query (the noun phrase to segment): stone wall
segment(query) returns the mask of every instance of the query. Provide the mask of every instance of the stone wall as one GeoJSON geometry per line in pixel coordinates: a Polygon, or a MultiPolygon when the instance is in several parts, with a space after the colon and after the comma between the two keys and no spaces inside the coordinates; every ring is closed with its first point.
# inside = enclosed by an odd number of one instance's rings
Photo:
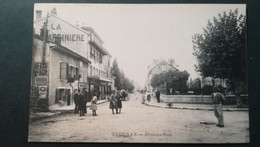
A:
{"type": "MultiPolygon", "coordinates": [[[[198,104],[212,104],[212,100],[211,95],[167,95],[161,94],[161,96],[160,98],[162,102],[171,103],[181,103],[198,104]]],[[[234,95],[231,95],[226,97],[226,100],[224,104],[229,105],[235,105],[236,103],[236,99],[234,95]]],[[[241,98],[242,104],[247,105],[248,103],[248,96],[246,95],[242,95],[241,98]]]]}

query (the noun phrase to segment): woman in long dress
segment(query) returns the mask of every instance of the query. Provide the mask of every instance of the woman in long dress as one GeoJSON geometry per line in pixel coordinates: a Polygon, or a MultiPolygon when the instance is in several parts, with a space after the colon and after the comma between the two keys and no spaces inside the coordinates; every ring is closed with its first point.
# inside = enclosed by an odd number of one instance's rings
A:
{"type": "Polygon", "coordinates": [[[122,97],[120,93],[120,91],[118,91],[116,96],[117,102],[117,106],[119,110],[119,113],[121,113],[122,103],[122,97]]]}
{"type": "Polygon", "coordinates": [[[94,95],[91,101],[91,105],[90,108],[92,111],[93,116],[97,116],[96,112],[97,108],[97,93],[94,93],[94,95]]]}

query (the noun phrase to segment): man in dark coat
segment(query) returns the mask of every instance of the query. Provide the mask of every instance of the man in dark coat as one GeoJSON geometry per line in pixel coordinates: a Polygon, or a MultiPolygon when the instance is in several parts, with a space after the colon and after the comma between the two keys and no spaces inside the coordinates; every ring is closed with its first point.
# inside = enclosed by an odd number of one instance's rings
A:
{"type": "Polygon", "coordinates": [[[159,104],[160,102],[160,92],[157,88],[155,95],[156,93],[156,97],[159,104]]]}
{"type": "Polygon", "coordinates": [[[87,109],[86,104],[87,106],[88,93],[86,89],[83,89],[82,92],[83,101],[82,104],[83,108],[82,106],[83,115],[85,115],[87,113],[87,109]]]}
{"type": "Polygon", "coordinates": [[[84,108],[86,107],[84,106],[85,104],[83,91],[79,96],[78,103],[79,115],[81,116],[85,116],[85,112],[84,114],[85,111],[84,108]]]}
{"type": "Polygon", "coordinates": [[[80,94],[80,90],[77,90],[74,96],[74,101],[75,107],[74,114],[78,114],[79,110],[79,100],[80,94]]]}

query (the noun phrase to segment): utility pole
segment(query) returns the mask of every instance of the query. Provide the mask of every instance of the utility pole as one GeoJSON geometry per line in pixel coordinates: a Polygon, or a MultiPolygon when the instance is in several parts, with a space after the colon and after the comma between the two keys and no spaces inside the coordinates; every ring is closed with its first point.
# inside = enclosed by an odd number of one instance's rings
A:
{"type": "Polygon", "coordinates": [[[43,43],[43,48],[42,59],[42,63],[45,64],[46,62],[46,48],[47,34],[47,27],[48,23],[49,11],[47,14],[46,21],[44,23],[44,28],[43,43]]]}

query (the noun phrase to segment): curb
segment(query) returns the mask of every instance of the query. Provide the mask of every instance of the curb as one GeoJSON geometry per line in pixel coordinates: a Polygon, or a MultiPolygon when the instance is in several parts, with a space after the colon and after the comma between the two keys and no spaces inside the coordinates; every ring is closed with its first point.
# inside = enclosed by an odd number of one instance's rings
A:
{"type": "MultiPolygon", "coordinates": [[[[52,110],[48,112],[52,112],[55,114],[47,116],[42,116],[31,118],[29,118],[29,123],[33,123],[37,121],[43,120],[43,119],[56,117],[60,115],[67,114],[65,113],[70,113],[74,111],[74,109],[69,109],[65,110],[52,110]]],[[[107,102],[109,101],[104,101],[97,103],[97,105],[102,104],[107,102]]],[[[87,108],[91,106],[86,106],[87,108]]]]}
{"type": "MultiPolygon", "coordinates": [[[[166,107],[151,104],[145,103],[144,104],[148,106],[160,108],[173,109],[178,109],[193,110],[202,110],[213,111],[213,108],[197,108],[183,107],[168,107],[164,106],[166,107]]],[[[223,111],[249,111],[249,109],[247,108],[222,108],[223,111]]]]}

